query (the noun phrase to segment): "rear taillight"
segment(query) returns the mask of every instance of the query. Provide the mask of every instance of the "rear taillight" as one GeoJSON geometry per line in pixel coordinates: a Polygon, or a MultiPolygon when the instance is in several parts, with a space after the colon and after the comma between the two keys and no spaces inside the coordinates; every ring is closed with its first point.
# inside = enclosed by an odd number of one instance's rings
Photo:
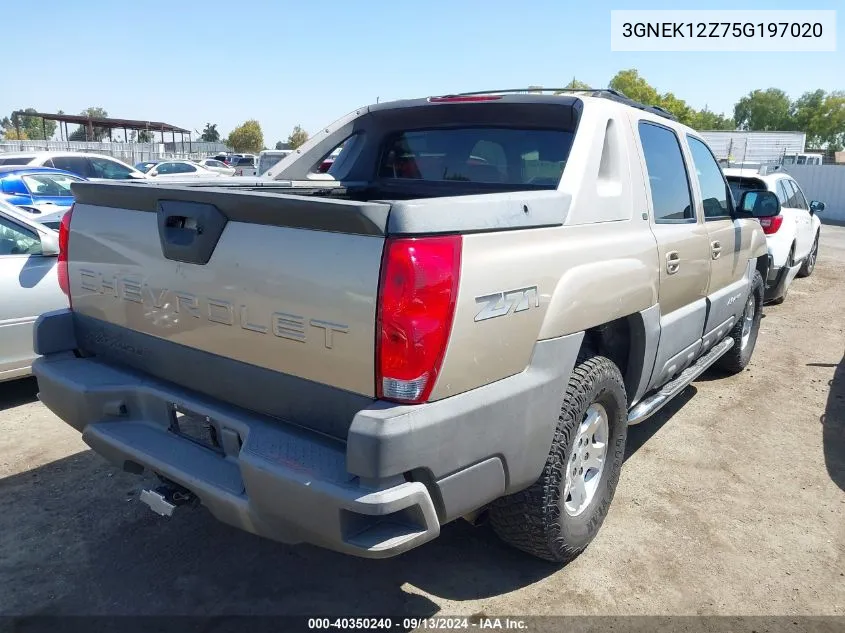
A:
{"type": "Polygon", "coordinates": [[[71,218],[72,220],[73,207],[62,216],[59,228],[59,252],[57,264],[58,281],[61,289],[68,297],[70,302],[69,276],[68,265],[68,253],[71,218]]]}
{"type": "Polygon", "coordinates": [[[783,223],[783,215],[777,215],[777,216],[761,218],[759,220],[765,234],[773,234],[777,232],[783,223]]]}
{"type": "Polygon", "coordinates": [[[425,402],[431,393],[445,353],[451,330],[457,296],[460,272],[462,241],[460,236],[418,238],[390,238],[386,241],[379,289],[376,340],[376,377],[378,398],[412,404],[425,402]]]}

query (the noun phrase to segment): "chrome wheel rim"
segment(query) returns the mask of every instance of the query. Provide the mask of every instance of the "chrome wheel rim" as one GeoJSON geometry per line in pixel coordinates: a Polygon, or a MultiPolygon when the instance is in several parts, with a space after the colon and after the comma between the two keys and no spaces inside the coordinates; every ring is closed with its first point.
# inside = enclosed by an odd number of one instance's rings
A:
{"type": "Polygon", "coordinates": [[[578,516],[590,505],[596,494],[606,462],[609,427],[608,415],[602,404],[594,403],[587,410],[583,419],[576,432],[570,456],[566,464],[563,504],[565,512],[570,516],[578,516]]]}
{"type": "Polygon", "coordinates": [[[751,293],[746,304],[743,320],[742,334],[741,339],[741,348],[745,349],[750,339],[756,308],[754,293],[751,293]]]}

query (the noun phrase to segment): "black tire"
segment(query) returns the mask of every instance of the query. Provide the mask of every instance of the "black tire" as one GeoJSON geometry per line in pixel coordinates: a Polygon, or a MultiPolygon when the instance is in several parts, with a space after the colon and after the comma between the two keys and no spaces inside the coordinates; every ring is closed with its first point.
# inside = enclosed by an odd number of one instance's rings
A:
{"type": "Polygon", "coordinates": [[[806,257],[802,266],[797,273],[797,277],[804,278],[809,277],[814,270],[817,260],[819,240],[819,233],[817,233],[811,250],[807,257],[806,257]]]}
{"type": "Polygon", "coordinates": [[[559,563],[571,561],[585,549],[597,534],[607,513],[617,485],[624,456],[627,428],[627,398],[621,373],[615,364],[605,357],[583,352],[579,356],[564,395],[554,438],[543,472],[537,481],[526,489],[498,500],[491,506],[490,521],[496,534],[507,544],[541,559],[559,563]],[[608,415],[607,444],[603,467],[591,501],[574,517],[567,512],[563,495],[566,479],[564,471],[569,465],[578,431],[590,406],[600,404],[608,415]]]}
{"type": "Polygon", "coordinates": [[[751,293],[754,298],[754,312],[748,338],[743,346],[743,329],[749,310],[749,303],[747,298],[745,307],[740,318],[729,334],[734,340],[734,346],[716,362],[716,366],[726,372],[733,374],[743,371],[751,359],[758,336],[764,296],[764,284],[760,272],[755,270],[751,285],[751,293]]]}

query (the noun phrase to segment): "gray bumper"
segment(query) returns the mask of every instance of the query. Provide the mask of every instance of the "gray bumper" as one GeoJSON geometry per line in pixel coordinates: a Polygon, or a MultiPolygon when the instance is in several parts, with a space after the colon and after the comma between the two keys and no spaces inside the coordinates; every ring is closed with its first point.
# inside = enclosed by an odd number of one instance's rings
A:
{"type": "Polygon", "coordinates": [[[551,444],[561,395],[581,343],[582,334],[537,344],[531,365],[523,373],[455,397],[415,407],[376,402],[356,414],[345,442],[236,407],[97,357],[84,359],[76,354],[73,314],[65,310],[43,315],[36,324],[35,347],[40,356],[33,365],[42,402],[68,424],[82,432],[84,441],[107,459],[131,472],[152,471],[192,491],[217,519],[253,533],[287,543],[306,542],[345,553],[374,558],[397,555],[438,536],[441,524],[472,512],[500,496],[525,487],[539,476],[551,444]],[[170,431],[174,405],[209,420],[223,448],[216,452],[170,431]]]}

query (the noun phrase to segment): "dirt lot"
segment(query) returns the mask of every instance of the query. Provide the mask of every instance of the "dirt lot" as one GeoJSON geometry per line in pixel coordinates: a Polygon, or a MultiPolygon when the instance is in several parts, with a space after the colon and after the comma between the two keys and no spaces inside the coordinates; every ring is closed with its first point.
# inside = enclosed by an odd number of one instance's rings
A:
{"type": "Polygon", "coordinates": [[[142,481],[110,467],[36,400],[36,385],[30,380],[0,386],[0,614],[344,614],[444,615],[597,614],[810,614],[845,615],[845,235],[845,228],[825,226],[818,267],[810,279],[796,280],[784,305],[767,307],[752,365],[742,375],[729,378],[705,375],[657,417],[631,430],[629,453],[614,503],[600,535],[584,555],[563,569],[536,561],[502,546],[488,529],[457,523],[446,527],[440,539],[398,558],[382,561],[355,560],[307,546],[289,547],[253,537],[215,522],[204,510],[181,511],[169,519],[159,518],[136,500],[142,481]]]}

